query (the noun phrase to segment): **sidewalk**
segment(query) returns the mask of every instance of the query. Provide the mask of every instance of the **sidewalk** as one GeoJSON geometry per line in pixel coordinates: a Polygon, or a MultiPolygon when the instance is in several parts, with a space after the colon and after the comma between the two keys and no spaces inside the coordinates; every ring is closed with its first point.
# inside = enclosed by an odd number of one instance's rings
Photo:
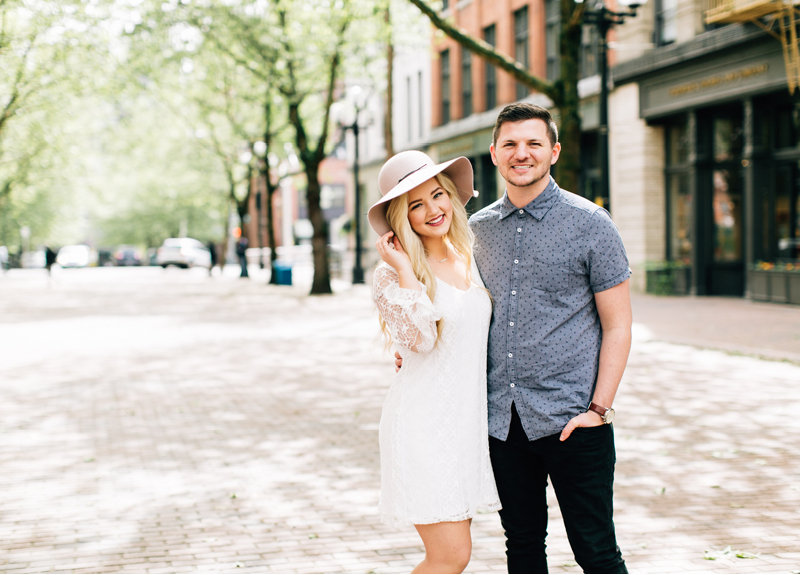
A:
{"type": "Polygon", "coordinates": [[[656,340],[779,360],[786,360],[800,364],[800,306],[784,304],[762,303],[739,298],[707,297],[675,297],[634,294],[632,298],[634,322],[647,328],[650,337],[656,340]]]}
{"type": "MultiPolygon", "coordinates": [[[[382,403],[393,374],[393,363],[377,340],[377,321],[367,287],[336,282],[337,295],[310,298],[303,283],[291,288],[265,285],[261,276],[242,281],[231,275],[208,278],[201,270],[114,269],[66,270],[50,284],[42,274],[11,274],[0,280],[0,568],[0,573],[212,572],[297,573],[407,573],[424,555],[414,528],[394,529],[381,524],[376,515],[379,485],[377,429],[382,403]]],[[[659,341],[689,334],[705,348],[783,349],[784,337],[768,338],[772,314],[792,314],[794,309],[732,300],[635,297],[636,331],[629,365],[617,397],[615,518],[620,546],[632,573],[716,572],[721,573],[783,572],[800,571],[800,366],[659,341]],[[725,317],[715,337],[703,317],[725,317]],[[766,334],[746,341],[735,331],[759,330],[766,334]],[[716,315],[703,315],[706,302],[718,307],[716,315]]],[[[497,514],[479,514],[473,522],[474,552],[467,573],[505,572],[503,532],[497,514]]],[[[551,573],[578,573],[552,492],[548,558],[551,573]]]]}

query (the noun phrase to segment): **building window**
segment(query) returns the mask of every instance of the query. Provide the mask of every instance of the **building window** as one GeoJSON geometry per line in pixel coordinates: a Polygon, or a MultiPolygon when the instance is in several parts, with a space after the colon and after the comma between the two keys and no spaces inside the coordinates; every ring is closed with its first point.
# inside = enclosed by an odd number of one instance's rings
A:
{"type": "Polygon", "coordinates": [[[546,72],[548,81],[552,81],[557,80],[560,76],[560,39],[561,17],[561,8],[559,0],[546,0],[545,10],[546,14],[545,45],[546,43],[546,72]]]}
{"type": "MultiPolygon", "coordinates": [[[[755,258],[770,261],[793,261],[800,260],[800,163],[797,159],[797,150],[800,145],[800,104],[787,104],[779,105],[771,114],[773,119],[764,118],[760,120],[767,127],[772,122],[771,128],[763,128],[762,141],[771,141],[770,132],[772,132],[775,151],[784,158],[775,162],[776,168],[774,184],[767,178],[758,178],[765,180],[766,185],[762,185],[760,196],[762,217],[759,252],[755,258]]],[[[774,106],[774,102],[766,99],[753,106],[758,106],[763,109],[774,106]]]]}
{"type": "MultiPolygon", "coordinates": [[[[595,25],[582,26],[580,58],[580,78],[586,78],[599,74],[598,60],[599,34],[595,25]]],[[[548,71],[548,79],[552,79],[550,77],[548,71]]]]}
{"type": "MultiPolygon", "coordinates": [[[[488,63],[484,63],[485,67],[485,77],[486,103],[485,110],[491,110],[497,106],[497,76],[495,66],[488,63]]],[[[496,28],[494,24],[485,28],[483,34],[485,42],[493,47],[496,47],[496,28]]]]}
{"type": "Polygon", "coordinates": [[[680,123],[669,125],[665,128],[667,155],[666,175],[667,223],[668,236],[667,247],[667,259],[672,260],[680,260],[689,265],[692,259],[693,235],[693,212],[691,191],[689,183],[690,174],[689,149],[689,142],[687,125],[685,121],[680,123]]]}
{"type": "Polygon", "coordinates": [[[340,184],[323,184],[320,189],[320,205],[323,210],[337,209],[343,211],[345,207],[345,186],[340,184]]]}
{"type": "Polygon", "coordinates": [[[466,117],[472,114],[473,110],[472,97],[472,82],[471,71],[472,55],[469,50],[462,48],[462,118],[466,117]]]}
{"type": "MultiPolygon", "coordinates": [[[[515,50],[515,58],[527,71],[529,68],[529,41],[528,10],[526,6],[514,12],[515,50]]],[[[517,99],[521,99],[525,97],[531,92],[527,86],[517,83],[516,93],[517,99]]]]}
{"type": "Polygon", "coordinates": [[[413,111],[412,106],[412,91],[411,78],[409,75],[406,79],[406,99],[407,117],[406,121],[407,135],[407,141],[410,142],[413,140],[412,125],[413,127],[412,116],[413,111]]]}
{"type": "Polygon", "coordinates": [[[418,71],[417,78],[418,109],[418,135],[421,140],[424,136],[424,109],[423,80],[422,71],[418,71]]]}
{"type": "Polygon", "coordinates": [[[655,0],[655,45],[661,46],[673,43],[677,40],[677,0],[655,0]]]}
{"type": "Polygon", "coordinates": [[[441,124],[449,123],[451,116],[450,85],[450,65],[449,50],[445,50],[440,53],[441,94],[442,116],[441,124]]]}

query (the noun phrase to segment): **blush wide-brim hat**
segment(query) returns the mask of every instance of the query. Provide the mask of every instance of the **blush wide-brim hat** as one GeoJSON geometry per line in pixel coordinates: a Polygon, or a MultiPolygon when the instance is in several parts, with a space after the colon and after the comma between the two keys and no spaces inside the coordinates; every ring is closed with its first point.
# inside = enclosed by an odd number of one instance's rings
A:
{"type": "Polygon", "coordinates": [[[386,212],[390,201],[410,191],[440,173],[446,173],[452,180],[464,205],[472,198],[477,196],[478,192],[473,187],[473,169],[468,159],[462,156],[437,165],[423,152],[411,150],[398,153],[386,162],[379,173],[379,188],[383,197],[370,208],[368,214],[369,223],[380,237],[392,230],[386,218],[386,212]]]}

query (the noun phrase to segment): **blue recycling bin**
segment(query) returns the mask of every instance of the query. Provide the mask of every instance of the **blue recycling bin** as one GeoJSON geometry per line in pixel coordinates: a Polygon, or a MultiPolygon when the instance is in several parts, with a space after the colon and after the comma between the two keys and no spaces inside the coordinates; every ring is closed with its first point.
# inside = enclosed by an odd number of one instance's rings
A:
{"type": "Polygon", "coordinates": [[[287,262],[276,261],[274,264],[274,272],[276,275],[276,285],[283,285],[292,286],[292,264],[287,262]]]}

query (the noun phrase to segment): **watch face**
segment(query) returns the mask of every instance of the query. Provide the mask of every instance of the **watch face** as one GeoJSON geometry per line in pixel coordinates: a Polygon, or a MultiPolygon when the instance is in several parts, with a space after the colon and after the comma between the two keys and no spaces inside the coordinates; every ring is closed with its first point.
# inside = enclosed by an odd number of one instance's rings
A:
{"type": "Polygon", "coordinates": [[[610,424],[613,420],[615,415],[615,412],[613,408],[609,408],[606,412],[603,419],[606,424],[610,424]]]}

